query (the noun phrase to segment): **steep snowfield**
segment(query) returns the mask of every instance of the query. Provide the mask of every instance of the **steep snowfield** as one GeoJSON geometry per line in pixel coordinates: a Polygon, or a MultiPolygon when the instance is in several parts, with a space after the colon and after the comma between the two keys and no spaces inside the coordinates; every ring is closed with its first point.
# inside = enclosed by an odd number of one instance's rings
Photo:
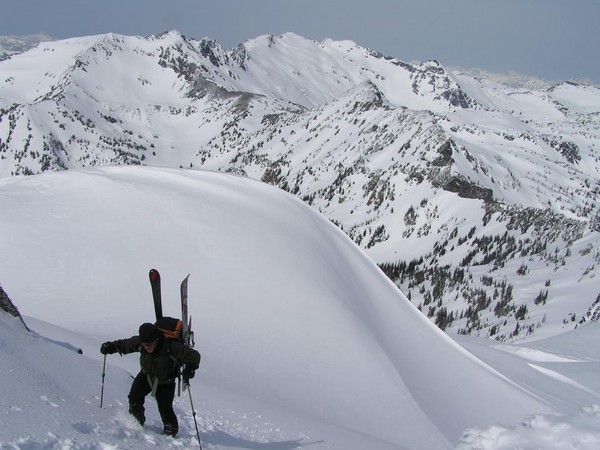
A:
{"type": "MultiPolygon", "coordinates": [[[[589,343],[585,359],[576,349],[561,355],[574,363],[538,358],[554,351],[527,350],[468,342],[485,363],[471,355],[428,321],[342,232],[295,198],[275,188],[237,176],[186,170],[123,167],[90,169],[0,180],[0,281],[35,331],[65,345],[60,346],[20,330],[17,324],[3,316],[0,331],[0,403],[7,418],[0,426],[0,446],[8,448],[194,448],[195,431],[186,397],[178,399],[176,407],[183,425],[179,439],[172,441],[157,434],[161,426],[153,404],[146,430],[135,425],[126,415],[127,372],[136,373],[137,357],[108,356],[104,411],[99,408],[101,363],[98,348],[101,341],[134,335],[140,323],[153,319],[147,273],[153,266],[162,272],[164,313],[178,315],[178,283],[190,272],[190,309],[203,362],[192,385],[205,448],[315,448],[348,449],[450,448],[460,443],[464,430],[471,429],[462,444],[470,448],[500,448],[505,436],[536,443],[539,427],[579,445],[598,444],[600,387],[590,374],[598,370],[599,352],[589,343]],[[534,364],[522,358],[533,353],[539,356],[534,364]],[[71,346],[84,349],[79,356],[71,346]]],[[[584,328],[591,338],[598,336],[595,325],[584,328]]]]}
{"type": "MultiPolygon", "coordinates": [[[[350,41],[336,41],[329,39],[322,42],[312,41],[291,32],[276,36],[263,36],[244,42],[238,49],[243,48],[247,59],[243,67],[234,67],[235,78],[229,80],[231,68],[225,67],[218,69],[221,79],[230,90],[254,92],[290,101],[311,108],[325,103],[341,96],[347,91],[366,81],[372,82],[380,88],[390,103],[397,107],[403,106],[416,110],[448,111],[449,105],[421,92],[416,92],[418,84],[411,77],[416,70],[426,72],[431,68],[435,71],[438,63],[428,62],[411,68],[407,65],[395,59],[385,58],[350,41]]],[[[432,82],[426,90],[435,92],[436,84],[432,82]]]]}

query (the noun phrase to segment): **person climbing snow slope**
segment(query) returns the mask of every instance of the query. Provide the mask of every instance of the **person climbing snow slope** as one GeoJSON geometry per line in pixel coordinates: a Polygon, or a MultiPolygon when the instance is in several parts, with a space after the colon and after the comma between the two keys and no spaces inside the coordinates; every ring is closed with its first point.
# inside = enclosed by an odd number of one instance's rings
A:
{"type": "Polygon", "coordinates": [[[141,370],[134,379],[128,396],[129,402],[129,411],[143,427],[145,420],[145,397],[151,393],[156,399],[165,434],[174,437],[178,431],[178,421],[173,409],[173,403],[175,392],[175,381],[181,373],[185,386],[193,376],[199,366],[201,357],[199,352],[175,340],[165,338],[164,334],[154,324],[145,323],[140,326],[138,335],[131,338],[105,342],[101,346],[100,350],[103,355],[117,353],[124,354],[140,352],[140,362],[141,370]]]}

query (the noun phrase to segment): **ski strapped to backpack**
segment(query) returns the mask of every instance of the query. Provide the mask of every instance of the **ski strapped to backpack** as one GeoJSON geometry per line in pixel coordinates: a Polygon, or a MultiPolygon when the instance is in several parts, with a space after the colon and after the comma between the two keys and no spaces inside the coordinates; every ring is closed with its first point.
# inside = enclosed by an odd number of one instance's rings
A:
{"type": "Polygon", "coordinates": [[[194,344],[193,333],[191,327],[191,316],[188,317],[188,281],[190,274],[181,282],[180,289],[181,304],[182,316],[182,321],[183,329],[182,327],[183,340],[184,344],[190,347],[194,347],[195,343],[194,344]]]}
{"type": "MultiPolygon", "coordinates": [[[[149,275],[152,291],[156,320],[155,325],[164,335],[166,339],[175,340],[184,345],[192,348],[195,344],[191,327],[191,316],[188,318],[187,289],[189,275],[185,277],[180,286],[182,319],[179,319],[162,315],[162,303],[160,281],[160,275],[157,269],[151,269],[149,275]]],[[[180,396],[181,388],[181,372],[182,368],[174,357],[170,355],[176,366],[178,373],[178,391],[180,396]]],[[[187,383],[184,383],[183,390],[187,389],[187,383]]]]}
{"type": "Polygon", "coordinates": [[[149,276],[151,287],[154,305],[156,321],[162,318],[162,310],[161,287],[161,281],[159,272],[155,269],[151,269],[149,272],[149,276]]]}
{"type": "Polygon", "coordinates": [[[194,347],[195,343],[193,338],[194,334],[191,328],[192,320],[188,313],[188,280],[190,275],[186,276],[182,282],[180,287],[181,303],[181,319],[169,317],[163,317],[162,310],[161,280],[159,271],[155,269],[150,269],[149,276],[152,291],[156,321],[155,325],[164,333],[167,338],[175,339],[190,347],[194,347]]]}

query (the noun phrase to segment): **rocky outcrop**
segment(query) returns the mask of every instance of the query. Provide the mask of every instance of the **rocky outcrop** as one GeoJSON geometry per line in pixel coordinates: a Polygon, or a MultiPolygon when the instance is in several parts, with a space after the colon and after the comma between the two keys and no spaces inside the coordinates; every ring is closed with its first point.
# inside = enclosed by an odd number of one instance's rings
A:
{"type": "Polygon", "coordinates": [[[22,321],[24,326],[29,330],[18,310],[4,290],[0,285],[0,309],[15,317],[17,317],[22,321]]]}

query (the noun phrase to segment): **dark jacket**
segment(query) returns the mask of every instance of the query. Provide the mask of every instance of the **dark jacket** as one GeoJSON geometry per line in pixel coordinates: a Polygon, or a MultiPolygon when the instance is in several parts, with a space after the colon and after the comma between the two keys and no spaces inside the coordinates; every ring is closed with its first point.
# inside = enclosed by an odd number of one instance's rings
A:
{"type": "Polygon", "coordinates": [[[152,384],[157,379],[159,385],[167,384],[173,382],[178,375],[178,367],[185,366],[189,370],[195,370],[199,367],[201,356],[197,351],[188,347],[177,341],[161,337],[153,353],[148,353],[141,344],[139,336],[134,336],[130,338],[118,340],[111,342],[120,354],[127,354],[135,352],[140,352],[140,364],[142,372],[148,376],[152,384]]]}

